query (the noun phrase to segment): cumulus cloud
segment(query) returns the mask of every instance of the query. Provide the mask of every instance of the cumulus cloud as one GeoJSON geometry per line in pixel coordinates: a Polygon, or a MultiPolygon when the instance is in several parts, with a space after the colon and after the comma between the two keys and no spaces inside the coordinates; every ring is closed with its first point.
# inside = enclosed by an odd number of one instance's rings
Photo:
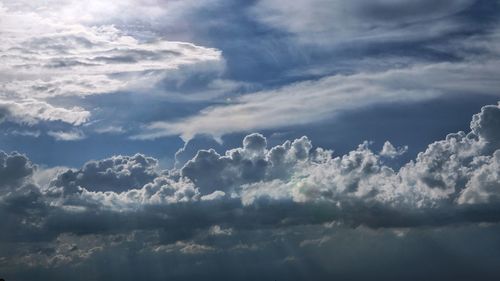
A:
{"type": "MultiPolygon", "coordinates": [[[[384,164],[385,155],[372,151],[369,142],[362,143],[358,148],[343,155],[335,156],[331,151],[314,147],[308,138],[304,137],[269,148],[266,139],[262,134],[250,134],[243,139],[242,147],[230,149],[223,156],[212,150],[201,150],[181,168],[164,171],[160,170],[156,159],[139,154],[132,156],[117,156],[98,161],[90,161],[80,169],[59,169],[37,173],[36,168],[26,157],[17,153],[0,153],[0,211],[8,221],[9,231],[0,235],[0,239],[7,241],[54,241],[63,235],[103,236],[118,235],[117,244],[142,241],[142,247],[158,254],[205,255],[217,253],[219,249],[241,252],[255,252],[255,245],[241,245],[242,237],[253,231],[278,233],[301,233],[297,246],[305,249],[330,242],[320,230],[316,237],[307,236],[300,227],[326,229],[347,227],[391,228],[394,236],[402,239],[401,228],[407,236],[409,230],[417,226],[446,227],[451,224],[484,223],[495,223],[499,221],[500,175],[500,149],[497,133],[500,104],[485,107],[472,118],[471,131],[450,134],[444,139],[431,144],[413,160],[395,169],[384,164]],[[155,233],[147,239],[134,236],[141,232],[155,233]],[[47,177],[55,174],[55,178],[49,182],[47,177]]],[[[53,264],[65,264],[88,259],[101,251],[78,246],[75,253],[61,251],[61,259],[53,264]]],[[[259,248],[273,240],[262,237],[259,248]]],[[[37,261],[46,255],[34,256],[32,250],[28,256],[37,261]]],[[[387,143],[385,151],[399,151],[387,143]]]]}
{"type": "Polygon", "coordinates": [[[305,136],[292,142],[288,141],[281,145],[267,151],[267,145],[266,138],[259,134],[250,134],[243,139],[243,147],[227,151],[225,155],[221,156],[214,150],[200,150],[193,159],[187,162],[180,170],[180,175],[189,179],[205,193],[210,193],[216,190],[221,190],[226,191],[228,188],[237,186],[247,183],[255,182],[278,178],[286,177],[298,162],[307,160],[312,144],[305,136]]]}
{"type": "Polygon", "coordinates": [[[486,157],[475,160],[483,163],[479,164],[478,168],[471,172],[471,176],[458,200],[459,204],[472,204],[489,203],[494,202],[498,203],[500,199],[500,152],[498,149],[492,157],[486,157]]]}
{"type": "Polygon", "coordinates": [[[244,138],[242,147],[229,150],[222,156],[213,150],[201,150],[181,168],[168,171],[159,171],[157,159],[138,154],[132,157],[118,156],[100,161],[91,161],[78,170],[69,170],[58,175],[45,190],[48,197],[57,198],[57,205],[63,208],[86,210],[90,205],[112,212],[139,210],[145,211],[154,206],[176,209],[180,217],[193,215],[207,208],[216,210],[217,216],[205,218],[207,224],[217,225],[228,222],[234,215],[234,208],[239,204],[245,210],[242,217],[267,215],[265,209],[272,206],[287,209],[297,204],[295,213],[276,213],[271,221],[288,219],[301,221],[306,219],[309,209],[324,208],[334,211],[323,220],[344,220],[348,222],[375,225],[426,223],[425,220],[418,222],[420,216],[435,216],[446,221],[444,214],[457,213],[450,222],[457,219],[462,207],[473,203],[494,204],[497,197],[498,142],[495,134],[500,106],[487,106],[472,118],[470,133],[461,132],[448,135],[446,139],[431,144],[413,160],[396,170],[384,164],[383,158],[402,152],[387,143],[381,153],[373,152],[367,141],[354,150],[342,156],[333,156],[331,151],[319,148],[314,149],[310,140],[304,137],[268,149],[266,137],[259,134],[250,134],[244,138]],[[394,211],[407,221],[393,221],[394,211]],[[387,215],[381,217],[371,214],[374,208],[387,215]],[[182,206],[193,206],[190,210],[172,205],[182,206]],[[255,206],[264,207],[260,211],[255,206]]]}
{"type": "Polygon", "coordinates": [[[87,162],[80,170],[69,170],[60,174],[57,178],[52,181],[51,186],[74,190],[81,186],[91,191],[121,191],[141,187],[148,183],[152,182],[155,178],[159,176],[158,171],[158,161],[151,157],[147,157],[141,154],[137,154],[133,156],[115,156],[104,160],[87,162]]]}
{"type": "MultiPolygon", "coordinates": [[[[151,254],[156,258],[181,257],[198,259],[224,253],[234,255],[257,253],[284,239],[299,251],[323,248],[339,239],[339,234],[353,228],[349,237],[361,231],[367,236],[383,232],[390,241],[409,238],[424,225],[447,229],[451,225],[470,225],[478,222],[480,228],[485,229],[499,222],[500,174],[500,149],[497,133],[500,104],[485,107],[473,117],[470,133],[457,132],[431,144],[413,160],[396,169],[386,166],[383,161],[394,152],[401,151],[386,143],[385,154],[373,152],[368,141],[346,154],[335,156],[329,150],[314,148],[310,140],[304,137],[269,148],[266,139],[262,134],[250,134],[243,139],[242,147],[230,149],[223,156],[212,150],[201,150],[181,168],[161,172],[156,159],[139,154],[132,156],[115,156],[104,160],[87,162],[81,169],[38,169],[25,155],[0,152],[0,211],[7,228],[0,235],[0,241],[13,249],[1,255],[12,261],[18,261],[32,268],[60,268],[66,266],[98,261],[104,253],[112,254],[127,249],[142,249],[141,254],[151,254]]],[[[304,255],[286,259],[291,253],[282,253],[279,262],[298,263],[304,255]]],[[[13,267],[20,265],[13,262],[3,263],[13,267]]]]}
{"type": "Polygon", "coordinates": [[[35,170],[35,166],[29,161],[27,157],[16,152],[9,154],[2,151],[0,153],[0,186],[2,190],[6,188],[16,188],[24,185],[25,183],[30,181],[30,178],[33,174],[35,170]]]}
{"type": "Polygon", "coordinates": [[[382,156],[384,156],[390,158],[394,158],[403,154],[408,150],[408,146],[401,147],[397,148],[392,145],[389,141],[386,141],[384,144],[382,149],[379,154],[382,156]]]}

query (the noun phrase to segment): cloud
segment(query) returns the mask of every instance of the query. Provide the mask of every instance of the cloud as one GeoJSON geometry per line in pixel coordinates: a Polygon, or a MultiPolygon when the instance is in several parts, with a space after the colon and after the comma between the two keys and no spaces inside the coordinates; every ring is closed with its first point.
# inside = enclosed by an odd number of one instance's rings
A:
{"type": "Polygon", "coordinates": [[[42,121],[59,121],[75,125],[77,126],[82,124],[88,120],[90,116],[90,112],[76,106],[68,109],[67,108],[55,107],[46,102],[33,99],[11,100],[2,100],[0,97],[0,109],[3,109],[4,115],[3,117],[4,121],[9,121],[17,123],[32,125],[42,121]]]}
{"type": "Polygon", "coordinates": [[[5,26],[2,30],[2,35],[7,39],[0,46],[5,59],[0,71],[12,79],[2,82],[4,91],[11,92],[20,97],[29,98],[45,98],[64,95],[85,95],[112,92],[130,85],[128,75],[144,73],[161,70],[175,69],[181,65],[209,61],[218,61],[221,56],[218,50],[201,47],[188,43],[159,40],[148,42],[143,42],[125,34],[114,26],[103,26],[89,27],[77,24],[65,24],[52,18],[44,18],[35,13],[17,12],[2,8],[1,11],[5,26]]]}
{"type": "Polygon", "coordinates": [[[390,158],[395,158],[402,155],[407,152],[408,148],[408,146],[401,147],[397,148],[392,145],[389,141],[386,141],[383,146],[382,150],[380,151],[379,155],[384,156],[390,158]]]}
{"type": "MultiPolygon", "coordinates": [[[[346,154],[334,157],[331,151],[313,147],[310,140],[304,137],[269,148],[265,137],[259,134],[251,134],[244,138],[242,147],[229,150],[222,156],[212,150],[201,150],[181,168],[168,171],[159,170],[157,160],[140,154],[132,156],[117,156],[99,161],[90,161],[80,169],[60,172],[47,186],[37,186],[34,179],[34,167],[24,155],[3,153],[4,186],[16,192],[5,193],[0,201],[6,204],[19,195],[23,198],[35,197],[34,202],[41,202],[36,212],[38,223],[32,227],[31,232],[41,232],[40,237],[49,237],[61,232],[84,233],[100,233],[106,229],[128,230],[149,229],[160,225],[169,229],[168,240],[190,239],[212,227],[213,234],[231,228],[232,232],[252,228],[283,227],[307,224],[319,224],[335,221],[348,225],[366,225],[372,227],[409,227],[421,225],[447,225],[452,223],[475,221],[483,222],[498,221],[500,217],[491,214],[491,210],[498,208],[499,147],[496,132],[499,106],[486,106],[472,118],[471,132],[449,134],[446,139],[432,143],[413,160],[396,170],[384,164],[384,156],[371,151],[368,141],[346,154]],[[30,193],[18,186],[27,186],[30,193]]],[[[19,208],[26,204],[18,198],[19,208]]]]}
{"type": "Polygon", "coordinates": [[[469,7],[475,1],[469,0],[452,1],[448,0],[430,1],[420,1],[416,3],[412,1],[390,1],[380,0],[367,2],[362,0],[348,1],[343,0],[327,1],[320,0],[308,1],[298,1],[293,5],[287,5],[286,1],[278,0],[259,2],[252,10],[253,13],[259,21],[280,30],[284,30],[294,35],[302,44],[319,44],[325,46],[335,45],[357,40],[382,41],[412,40],[433,37],[454,31],[460,26],[458,22],[454,21],[451,16],[469,7]]]}
{"type": "Polygon", "coordinates": [[[7,135],[21,136],[25,137],[29,137],[38,138],[41,134],[42,133],[38,130],[34,131],[26,130],[12,130],[5,133],[7,135]]]}
{"type": "Polygon", "coordinates": [[[214,150],[200,150],[193,159],[187,162],[180,170],[180,175],[189,179],[205,194],[218,190],[226,191],[228,188],[238,186],[247,183],[256,182],[268,179],[285,177],[293,168],[298,162],[307,160],[312,144],[306,137],[290,142],[286,142],[282,145],[273,148],[268,151],[266,139],[261,134],[252,134],[245,137],[243,141],[243,147],[227,151],[225,155],[221,156],[214,150]]]}
{"type": "Polygon", "coordinates": [[[51,186],[58,187],[64,187],[65,189],[74,190],[81,186],[91,191],[122,191],[141,187],[148,183],[152,182],[155,178],[159,176],[158,171],[158,162],[156,159],[139,154],[132,156],[115,156],[104,160],[87,162],[80,170],[69,170],[62,173],[52,181],[51,186]]]}
{"type": "Polygon", "coordinates": [[[47,134],[48,135],[54,138],[55,140],[60,141],[76,141],[81,140],[87,138],[81,130],[72,130],[70,131],[48,131],[47,134]]]}
{"type": "Polygon", "coordinates": [[[147,41],[140,40],[128,35],[112,25],[99,25],[89,26],[74,22],[69,23],[56,16],[45,13],[44,8],[31,10],[24,6],[20,9],[15,9],[16,5],[15,6],[0,4],[0,15],[2,22],[0,50],[2,54],[2,64],[0,68],[0,101],[4,107],[15,107],[8,111],[11,120],[20,122],[51,121],[57,120],[76,125],[84,123],[90,117],[90,112],[78,106],[74,106],[68,109],[55,107],[51,104],[51,99],[59,97],[77,97],[114,92],[127,89],[146,89],[162,78],[161,72],[176,69],[183,65],[212,62],[218,65],[221,60],[221,52],[215,49],[202,47],[190,43],[169,41],[159,38],[147,41]]]}
{"type": "Polygon", "coordinates": [[[112,125],[110,126],[96,128],[95,131],[96,132],[100,134],[121,134],[125,132],[125,130],[123,127],[119,126],[112,126],[112,125]]]}
{"type": "MultiPolygon", "coordinates": [[[[0,153],[0,211],[9,229],[0,235],[0,240],[24,246],[7,254],[12,260],[23,261],[34,267],[55,268],[100,260],[100,254],[131,246],[164,258],[168,255],[206,257],[220,253],[252,253],[261,251],[284,239],[304,250],[322,248],[338,239],[333,233],[386,233],[390,241],[412,237],[414,231],[423,231],[429,227],[449,229],[453,225],[487,227],[499,223],[500,173],[500,148],[496,133],[500,104],[485,107],[471,119],[471,132],[457,132],[431,144],[413,160],[395,170],[384,163],[386,157],[371,150],[369,141],[344,155],[336,156],[329,150],[313,147],[310,140],[304,137],[269,148],[264,135],[252,134],[245,137],[240,148],[230,149],[222,156],[212,150],[201,150],[180,169],[160,171],[156,159],[139,154],[132,156],[118,156],[86,163],[81,169],[57,170],[38,173],[27,157],[16,153],[0,153]],[[55,174],[55,178],[48,183],[47,177],[55,174]]],[[[291,253],[282,253],[281,261],[291,253]]],[[[298,253],[297,262],[305,255],[298,253]]]]}
{"type": "Polygon", "coordinates": [[[498,62],[495,58],[488,61],[470,61],[458,63],[440,63],[417,65],[405,68],[346,75],[333,75],[318,80],[301,82],[274,90],[263,91],[244,95],[225,104],[205,108],[199,114],[178,120],[153,122],[136,138],[149,139],[172,135],[179,135],[187,141],[198,134],[208,134],[216,137],[235,132],[249,132],[262,129],[267,129],[306,124],[332,118],[343,112],[357,109],[380,103],[409,102],[430,99],[444,95],[452,95],[456,93],[497,95],[500,82],[496,77],[498,62]]]}
{"type": "Polygon", "coordinates": [[[153,212],[156,208],[170,210],[169,219],[173,225],[181,218],[202,216],[199,226],[193,225],[191,230],[212,225],[234,224],[234,216],[241,216],[242,220],[252,217],[258,223],[304,223],[310,220],[309,213],[317,208],[331,210],[330,214],[308,223],[338,220],[350,224],[365,224],[371,226],[408,226],[424,224],[445,224],[465,220],[499,220],[495,217],[482,217],[481,212],[462,217],[461,215],[485,204],[492,208],[496,208],[497,189],[498,143],[494,133],[500,109],[500,105],[483,107],[482,111],[474,116],[469,133],[460,132],[448,135],[446,139],[432,143],[412,161],[395,170],[384,163],[385,155],[372,152],[367,141],[347,154],[334,157],[331,151],[319,148],[313,149],[311,142],[306,136],[268,149],[266,138],[259,134],[251,134],[244,138],[242,147],[229,150],[222,156],[213,150],[201,150],[181,168],[160,172],[157,159],[138,154],[132,157],[118,156],[100,161],[91,161],[79,170],[69,170],[58,175],[47,189],[47,196],[58,198],[56,205],[65,210],[80,210],[86,215],[90,206],[109,212],[131,212],[137,215],[153,212]],[[276,210],[274,214],[267,213],[268,208],[276,210]],[[242,207],[243,213],[235,212],[242,207]]]}
{"type": "Polygon", "coordinates": [[[30,178],[33,174],[36,168],[28,159],[27,157],[16,152],[9,154],[2,151],[0,153],[0,188],[2,188],[2,192],[6,188],[16,188],[24,185],[25,183],[30,181],[30,178]]]}
{"type": "Polygon", "coordinates": [[[479,164],[479,167],[473,171],[470,179],[467,183],[465,188],[458,199],[459,204],[478,204],[482,203],[485,204],[493,202],[500,202],[500,152],[498,149],[492,157],[487,157],[477,160],[485,163],[479,164]]]}

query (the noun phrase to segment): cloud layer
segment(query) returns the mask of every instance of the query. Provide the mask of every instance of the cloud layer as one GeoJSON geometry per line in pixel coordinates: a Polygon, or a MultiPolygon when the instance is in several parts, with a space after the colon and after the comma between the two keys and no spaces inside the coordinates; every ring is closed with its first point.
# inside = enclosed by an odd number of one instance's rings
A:
{"type": "MultiPolygon", "coordinates": [[[[13,269],[20,260],[33,268],[59,268],[63,266],[98,261],[101,254],[114,255],[113,251],[134,244],[153,256],[175,255],[200,257],[213,254],[238,252],[249,255],[277,242],[271,238],[282,235],[288,239],[299,239],[295,247],[323,247],[331,238],[324,233],[333,228],[341,232],[351,228],[384,229],[381,235],[405,236],[407,232],[430,226],[444,228],[454,225],[495,224],[500,220],[498,215],[500,195],[500,139],[498,133],[500,114],[500,104],[486,106],[474,116],[468,133],[461,132],[450,134],[444,139],[433,143],[415,159],[394,170],[385,163],[404,152],[405,148],[396,148],[387,141],[380,153],[373,152],[368,141],[343,156],[333,156],[331,151],[313,147],[309,139],[304,137],[269,148],[265,137],[260,134],[250,134],[244,138],[242,147],[229,150],[222,155],[213,150],[201,150],[181,168],[163,171],[158,168],[158,160],[139,154],[132,156],[117,156],[87,163],[80,169],[59,171],[49,183],[45,178],[54,172],[39,171],[26,156],[16,153],[0,153],[0,212],[5,219],[7,228],[0,236],[0,242],[8,247],[29,242],[53,249],[46,252],[25,246],[4,255],[3,264],[13,269]],[[251,244],[246,235],[256,235],[260,237],[251,244]],[[39,185],[35,179],[43,179],[39,185]]],[[[292,262],[297,256],[282,257],[287,262],[292,262]]]]}
{"type": "MultiPolygon", "coordinates": [[[[497,208],[500,188],[498,184],[500,155],[498,129],[500,118],[500,106],[484,106],[481,112],[474,116],[469,133],[460,132],[448,135],[446,139],[432,144],[414,160],[395,170],[384,163],[400,153],[388,141],[380,154],[372,152],[367,141],[346,155],[333,157],[331,151],[313,147],[309,138],[303,137],[271,148],[267,147],[266,138],[259,134],[248,135],[243,141],[243,147],[229,150],[223,156],[212,150],[201,150],[181,168],[168,171],[159,170],[157,160],[140,154],[133,156],[117,156],[99,161],[88,162],[83,168],[60,173],[49,185],[36,188],[40,200],[45,201],[53,212],[66,216],[76,215],[93,217],[97,225],[100,219],[107,221],[110,214],[130,213],[139,216],[149,214],[154,217],[166,212],[170,215],[165,220],[174,224],[184,216],[203,216],[202,224],[193,228],[203,227],[203,219],[216,224],[233,224],[236,215],[246,220],[252,217],[258,222],[276,223],[285,221],[307,223],[312,210],[326,208],[329,214],[308,222],[317,223],[337,220],[349,223],[377,226],[406,226],[414,224],[442,224],[472,220],[487,221],[499,219],[489,213],[483,218],[479,208],[497,208]],[[284,212],[267,213],[268,208],[281,208],[284,212]],[[471,210],[475,210],[468,216],[461,216],[471,210]],[[101,211],[108,215],[99,215],[101,211]]],[[[34,166],[23,155],[3,153],[3,169],[12,179],[4,178],[4,186],[15,189],[33,183],[34,166]]],[[[138,222],[129,227],[142,227],[152,222],[138,222]]],[[[40,217],[49,225],[53,217],[40,217]]]]}
{"type": "Polygon", "coordinates": [[[221,63],[221,52],[215,49],[201,47],[190,43],[168,41],[161,39],[142,41],[126,34],[112,25],[89,26],[74,22],[68,23],[59,18],[45,14],[43,9],[39,10],[17,9],[0,4],[0,15],[2,19],[2,26],[0,33],[4,39],[0,45],[2,57],[0,88],[0,101],[3,107],[14,108],[8,111],[8,120],[13,122],[60,121],[79,126],[89,118],[90,112],[77,106],[66,108],[52,105],[50,100],[59,97],[83,96],[114,92],[133,88],[140,89],[149,87],[161,78],[161,71],[176,69],[180,66],[205,62],[221,63]],[[33,107],[39,108],[38,113],[32,114],[33,107]]]}
{"type": "Polygon", "coordinates": [[[414,67],[377,72],[359,73],[348,75],[333,75],[314,81],[301,82],[275,90],[258,92],[242,96],[227,103],[206,108],[196,115],[179,120],[155,122],[149,125],[147,130],[137,137],[148,139],[171,135],[181,135],[183,139],[188,140],[199,134],[208,134],[216,137],[235,132],[246,132],[261,129],[270,129],[298,125],[308,124],[334,117],[341,113],[381,103],[412,102],[425,100],[448,95],[456,95],[457,93],[497,95],[500,82],[495,78],[499,62],[488,57],[474,62],[470,61],[462,63],[440,63],[414,66],[414,67]]]}

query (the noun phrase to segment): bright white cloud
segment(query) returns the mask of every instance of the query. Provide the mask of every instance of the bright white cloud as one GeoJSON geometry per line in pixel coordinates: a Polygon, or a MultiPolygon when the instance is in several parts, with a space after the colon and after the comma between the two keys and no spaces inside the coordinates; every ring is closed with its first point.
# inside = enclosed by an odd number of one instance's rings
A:
{"type": "Polygon", "coordinates": [[[382,149],[379,154],[382,156],[384,156],[390,158],[395,158],[403,154],[408,150],[408,146],[401,147],[397,148],[388,141],[387,140],[384,144],[382,149]]]}

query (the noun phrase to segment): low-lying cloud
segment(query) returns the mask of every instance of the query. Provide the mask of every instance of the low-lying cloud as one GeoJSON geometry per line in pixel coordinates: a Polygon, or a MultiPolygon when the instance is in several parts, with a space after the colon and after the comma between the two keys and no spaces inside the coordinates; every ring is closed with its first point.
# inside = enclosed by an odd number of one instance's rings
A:
{"type": "MultiPolygon", "coordinates": [[[[213,150],[201,150],[180,169],[160,170],[156,159],[139,154],[132,156],[117,156],[87,163],[80,169],[40,171],[27,157],[18,153],[0,153],[0,210],[6,227],[0,235],[0,243],[23,246],[7,254],[7,265],[15,266],[15,261],[23,261],[32,268],[59,268],[63,266],[98,261],[103,254],[110,255],[122,247],[140,247],[153,256],[178,255],[187,257],[239,253],[251,255],[277,243],[278,237],[294,240],[298,249],[317,248],[330,243],[332,228],[340,232],[353,228],[358,229],[382,229],[382,236],[401,237],[425,227],[446,228],[455,225],[495,225],[500,219],[500,139],[498,133],[500,114],[500,104],[486,106],[472,118],[471,131],[450,134],[444,139],[431,144],[413,160],[396,169],[387,166],[386,161],[398,156],[406,150],[386,142],[381,152],[373,152],[368,141],[343,156],[333,156],[332,151],[314,147],[306,136],[268,148],[266,137],[256,133],[245,136],[242,146],[220,154],[213,150]],[[45,179],[56,172],[52,180],[45,179]],[[35,249],[47,246],[47,250],[35,249]],[[256,235],[254,240],[247,235],[256,235]]],[[[297,256],[281,257],[286,262],[296,262],[297,256]]]]}
{"type": "MultiPolygon", "coordinates": [[[[350,224],[361,224],[375,226],[403,226],[453,223],[459,221],[495,221],[500,219],[489,212],[482,215],[481,208],[497,208],[499,197],[500,158],[498,129],[500,120],[500,106],[484,106],[482,111],[474,116],[470,132],[449,134],[446,139],[433,143],[414,160],[394,170],[384,162],[404,152],[404,148],[397,149],[387,142],[380,154],[372,151],[367,141],[356,149],[342,156],[333,156],[331,151],[314,147],[306,136],[268,149],[266,138],[259,134],[245,136],[242,147],[229,150],[221,156],[214,150],[201,150],[180,169],[161,171],[156,159],[139,154],[132,156],[117,156],[99,161],[91,161],[78,170],[71,170],[61,173],[46,186],[36,186],[37,195],[55,217],[42,215],[40,230],[55,222],[47,223],[60,216],[92,216],[96,222],[125,214],[136,216],[150,216],[162,221],[162,213],[168,214],[164,221],[175,225],[182,217],[201,216],[200,225],[191,225],[194,229],[213,223],[238,227],[242,223],[233,221],[237,217],[243,220],[253,218],[252,224],[308,223],[320,223],[337,220],[350,224]],[[329,211],[325,215],[313,219],[309,217],[317,208],[329,211]],[[273,214],[266,212],[274,208],[273,214]]],[[[27,172],[9,173],[20,177],[2,183],[15,190],[26,183],[33,187],[34,167],[24,155],[4,153],[4,170],[9,171],[28,166],[27,172]]],[[[131,228],[144,228],[152,222],[135,221],[131,228]]],[[[8,197],[2,197],[3,204],[8,204],[8,197]]]]}

